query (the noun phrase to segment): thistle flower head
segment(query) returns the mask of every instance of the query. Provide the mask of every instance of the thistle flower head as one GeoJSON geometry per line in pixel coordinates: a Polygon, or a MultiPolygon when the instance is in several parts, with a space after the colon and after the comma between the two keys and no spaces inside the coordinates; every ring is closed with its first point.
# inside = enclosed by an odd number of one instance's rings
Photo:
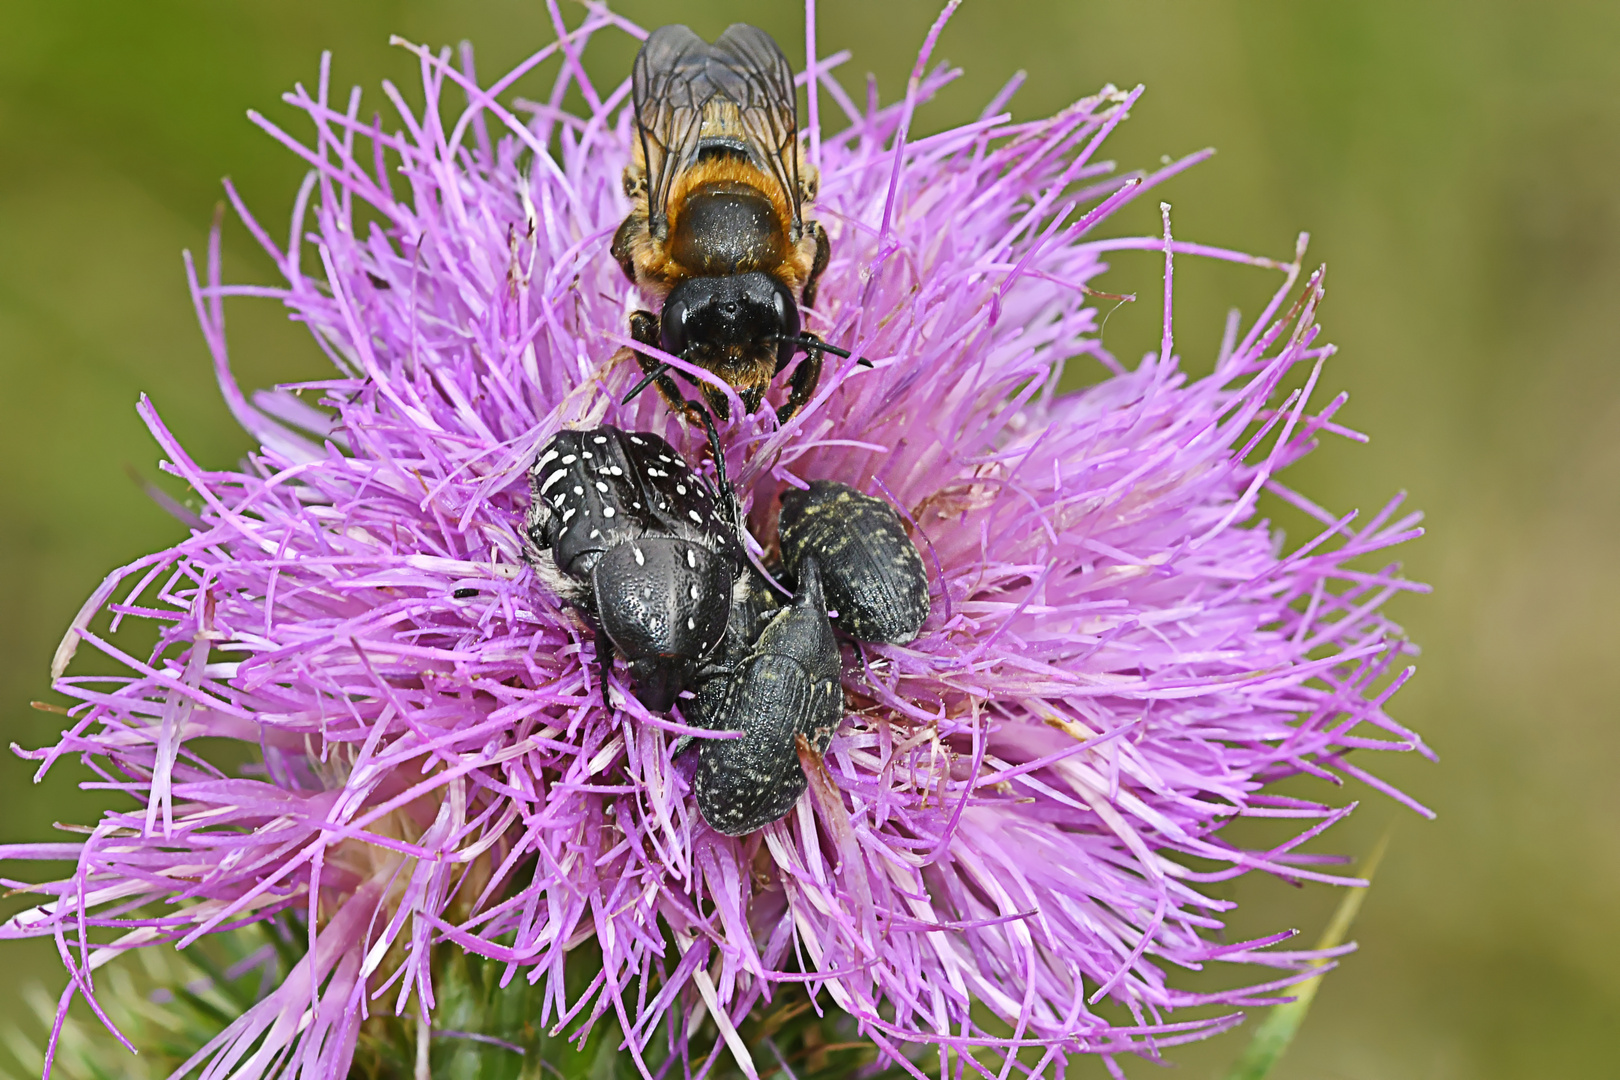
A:
{"type": "Polygon", "coordinates": [[[913,112],[953,74],[928,64],[931,35],[903,101],[863,108],[814,64],[809,152],[823,176],[814,212],[832,237],[832,258],[806,327],[873,365],[831,359],[811,404],[787,424],[734,407],[720,438],[755,536],[769,544],[776,494],[811,479],[834,478],[900,507],[928,566],[933,614],[914,643],[844,650],[845,719],[789,816],[741,839],[715,834],[694,809],[688,756],[671,758],[679,718],[647,714],[615,679],[604,703],[589,625],[539,582],[522,555],[527,467],[559,428],[605,423],[662,434],[702,469],[705,443],[651,393],[619,403],[640,372],[625,356],[627,313],[642,305],[606,248],[628,205],[619,180],[632,139],[624,85],[599,92],[577,61],[592,34],[635,29],[598,7],[579,26],[490,87],[448,56],[419,48],[425,105],[376,122],[327,88],[287,96],[314,124],[303,140],[254,118],[311,167],[284,247],[229,193],[235,209],[286,278],[273,289],[222,283],[217,233],[192,292],[228,403],[262,447],[236,470],[196,464],[145,399],[138,406],[168,462],[201,501],[185,541],[114,572],[86,603],[59,658],[57,687],[80,703],[41,766],[77,752],[139,804],[107,815],[82,844],[8,849],[12,857],[72,857],[77,869],[4,933],[57,936],[75,993],[93,994],[93,968],[122,950],[201,937],[289,912],[308,947],[285,980],[197,1053],[205,1076],[343,1075],[368,1014],[434,1015],[433,947],[477,953],[544,989],[539,1027],[575,1033],[611,1017],[636,1061],[673,1060],[705,1014],[748,1075],[756,1069],[735,1027],[759,1003],[798,983],[851,1014],[883,1051],[921,1071],[915,1048],[1026,1055],[1024,1067],[1051,1076],[1072,1053],[1144,1053],[1235,1024],[1239,1006],[1272,1000],[1321,956],[1273,949],[1287,933],[1232,943],[1208,885],[1258,869],[1296,881],[1340,881],[1297,849],[1350,810],[1268,793],[1285,776],[1357,777],[1404,800],[1347,755],[1422,746],[1384,711],[1408,648],[1379,605],[1411,584],[1363,559],[1417,534],[1394,502],[1367,521],[1331,515],[1285,486],[1279,473],[1340,427],[1321,397],[1320,276],[1172,237],[1105,238],[1108,215],[1198,159],[1119,177],[1097,152],[1137,96],[1108,88],[1043,121],[1011,123],[995,101],[978,122],[919,138],[913,112]],[[1172,337],[1172,265],[1186,256],[1234,260],[1280,276],[1272,300],[1251,322],[1232,321],[1209,376],[1183,374],[1172,337]],[[222,305],[240,294],[277,299],[307,325],[336,368],[328,381],[243,395],[230,376],[222,305]],[[1104,350],[1089,286],[1118,249],[1159,251],[1165,261],[1163,346],[1132,366],[1104,350]],[[1288,554],[1255,507],[1267,492],[1317,518],[1322,532],[1288,554]],[[1297,835],[1270,850],[1245,850],[1220,835],[1239,816],[1295,820],[1297,835]],[[1217,994],[1178,990],[1172,973],[1218,961],[1263,969],[1217,994]],[[504,105],[510,83],[553,55],[564,59],[548,104],[504,105]],[[65,675],[74,645],[116,659],[122,678],[65,675]],[[589,942],[599,963],[578,995],[562,977],[571,952],[589,942]],[[258,764],[232,771],[207,739],[249,746],[258,764]],[[131,621],[159,628],[149,654],[120,645],[131,621]],[[1059,386],[1076,366],[1101,370],[1101,382],[1068,394],[1059,386]],[[1176,1020],[1175,1008],[1230,1005],[1210,1019],[1176,1020]],[[556,105],[577,91],[584,114],[556,105]]]}

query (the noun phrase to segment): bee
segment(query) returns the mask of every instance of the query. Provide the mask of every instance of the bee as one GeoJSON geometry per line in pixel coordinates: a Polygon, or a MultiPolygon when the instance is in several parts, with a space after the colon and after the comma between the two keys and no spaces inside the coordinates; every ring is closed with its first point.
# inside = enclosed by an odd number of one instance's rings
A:
{"type": "MultiPolygon", "coordinates": [[[[823,352],[849,356],[801,328],[800,308],[812,305],[831,252],[826,231],[803,213],[816,196],[820,173],[805,158],[798,136],[797,102],[791,66],[771,36],[756,27],[735,23],[711,45],[682,24],[653,30],[637,55],[633,71],[633,105],[637,134],[623,186],[634,207],[615,234],[610,251],[632,283],[661,301],[659,314],[639,309],[629,319],[633,339],[704,368],[734,389],[748,413],[757,411],[773,381],[802,350],[806,355],[790,375],[789,396],[777,414],[784,423],[808,401],[820,379],[823,352]]],[[[666,365],[633,350],[644,376],[624,399],[626,403],[652,384],[672,406],[692,416],[701,407],[685,399],[666,365]]],[[[703,383],[699,392],[717,416],[729,414],[727,396],[717,387],[703,383]]]]}

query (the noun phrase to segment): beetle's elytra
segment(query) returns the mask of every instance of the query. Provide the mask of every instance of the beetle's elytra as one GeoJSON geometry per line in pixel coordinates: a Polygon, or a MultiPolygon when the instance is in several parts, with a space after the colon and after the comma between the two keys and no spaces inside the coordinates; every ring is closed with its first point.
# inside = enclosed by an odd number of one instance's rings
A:
{"type": "Polygon", "coordinates": [[[694,785],[698,808],[712,828],[727,835],[740,835],[767,825],[786,814],[808,787],[797,753],[795,739],[803,734],[818,753],[825,750],[841,718],[843,703],[838,649],[828,617],[814,556],[801,564],[798,590],[791,605],[773,615],[748,653],[723,680],[724,696],[708,722],[716,730],[743,730],[742,739],[701,741],[694,785]]]}
{"type": "Polygon", "coordinates": [[[783,494],[780,521],[781,550],[788,578],[795,581],[807,554],[818,560],[828,606],[837,612],[836,627],[859,641],[905,644],[916,638],[930,611],[927,576],[918,550],[906,533],[898,512],[889,504],[836,481],[816,480],[806,490],[790,489],[783,494]]]}
{"type": "Polygon", "coordinates": [[[783,494],[779,529],[783,576],[796,590],[789,604],[744,554],[741,518],[728,486],[716,492],[657,434],[604,427],[560,433],[545,446],[529,475],[532,497],[527,523],[532,560],[547,582],[594,617],[605,662],[615,649],[626,657],[635,696],[653,712],[675,707],[692,726],[744,733],[737,739],[680,740],[673,752],[698,744],[693,784],[698,810],[713,829],[738,836],[780,819],[807,789],[795,742],[802,735],[817,753],[825,751],[842,717],[841,658],[828,611],[838,611],[837,627],[858,640],[900,644],[914,640],[929,612],[928,583],[921,559],[893,506],[832,480],[783,494]]]}

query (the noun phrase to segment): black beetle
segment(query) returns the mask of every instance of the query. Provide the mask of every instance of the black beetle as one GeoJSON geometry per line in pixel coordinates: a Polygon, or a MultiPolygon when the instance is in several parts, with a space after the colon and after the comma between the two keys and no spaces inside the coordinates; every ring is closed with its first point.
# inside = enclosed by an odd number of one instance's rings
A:
{"type": "Polygon", "coordinates": [[[789,489],[781,495],[780,546],[788,580],[796,580],[808,555],[817,559],[828,606],[837,613],[836,627],[859,641],[904,644],[915,639],[930,610],[927,576],[919,552],[906,533],[897,511],[889,504],[836,481],[815,480],[807,490],[789,489]]]}
{"type": "MultiPolygon", "coordinates": [[[[758,829],[786,815],[809,784],[797,756],[796,736],[803,734],[818,753],[824,752],[843,714],[839,651],[831,627],[814,556],[802,559],[794,602],[772,615],[745,656],[726,671],[715,671],[697,694],[701,701],[717,682],[724,690],[717,704],[701,716],[706,726],[718,730],[743,730],[742,739],[702,739],[694,782],[697,806],[706,822],[719,833],[736,836],[758,829]]],[[[743,624],[769,612],[745,612],[743,624]]]]}
{"type": "MultiPolygon", "coordinates": [[[[698,674],[694,698],[680,702],[681,715],[695,726],[710,728],[718,726],[714,721],[721,711],[730,684],[728,677],[748,658],[766,625],[783,608],[784,600],[766,578],[749,564],[735,586],[724,638],[715,656],[698,674]]],[[[686,748],[691,739],[681,739],[675,745],[674,751],[677,755],[686,748]]]]}
{"type": "MultiPolygon", "coordinates": [[[[719,498],[668,443],[657,435],[606,426],[591,430],[564,430],[547,444],[529,473],[532,498],[527,520],[532,562],[555,591],[594,614],[601,633],[626,656],[636,697],[652,712],[667,711],[724,639],[734,587],[746,561],[739,542],[733,502],[727,490],[719,498]],[[550,550],[558,574],[552,574],[539,553],[550,550]]],[[[612,654],[597,638],[605,673],[612,654]]]]}

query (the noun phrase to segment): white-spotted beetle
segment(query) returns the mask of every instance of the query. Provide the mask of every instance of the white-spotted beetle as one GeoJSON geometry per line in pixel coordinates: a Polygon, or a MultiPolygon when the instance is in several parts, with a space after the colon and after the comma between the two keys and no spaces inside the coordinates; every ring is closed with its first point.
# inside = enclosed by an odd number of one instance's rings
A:
{"type": "Polygon", "coordinates": [[[598,651],[606,677],[612,652],[600,635],[626,656],[635,695],[651,712],[667,711],[722,642],[731,609],[733,589],[745,563],[729,488],[718,496],[666,441],[655,434],[605,426],[591,430],[563,430],[545,446],[529,474],[532,497],[526,525],[532,562],[550,587],[594,616],[599,630],[598,651]],[[540,554],[549,550],[555,573],[540,554]]]}

